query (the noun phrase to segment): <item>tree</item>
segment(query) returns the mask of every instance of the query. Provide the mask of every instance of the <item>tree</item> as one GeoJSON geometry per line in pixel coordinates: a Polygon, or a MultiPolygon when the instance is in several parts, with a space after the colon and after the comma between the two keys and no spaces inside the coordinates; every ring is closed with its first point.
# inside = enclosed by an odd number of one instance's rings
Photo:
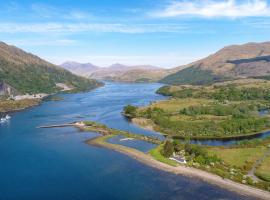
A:
{"type": "Polygon", "coordinates": [[[162,154],[163,154],[163,156],[167,157],[167,158],[171,156],[172,155],[174,151],[174,147],[172,143],[172,142],[167,140],[165,143],[162,154]]]}
{"type": "Polygon", "coordinates": [[[128,105],[124,107],[124,113],[128,116],[132,118],[134,118],[136,115],[137,107],[130,105],[128,105]]]}
{"type": "Polygon", "coordinates": [[[173,143],[174,148],[175,152],[179,152],[183,149],[179,140],[174,140],[173,143]]]}

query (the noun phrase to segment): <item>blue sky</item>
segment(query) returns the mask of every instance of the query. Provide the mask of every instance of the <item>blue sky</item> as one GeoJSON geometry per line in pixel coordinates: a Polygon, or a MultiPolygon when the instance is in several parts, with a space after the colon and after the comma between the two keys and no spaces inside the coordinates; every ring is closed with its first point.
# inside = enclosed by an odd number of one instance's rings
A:
{"type": "Polygon", "coordinates": [[[120,63],[132,65],[143,64],[155,65],[167,68],[182,65],[206,56],[227,45],[251,42],[261,42],[270,40],[270,2],[266,0],[160,0],[91,0],[59,1],[55,0],[39,1],[24,0],[16,1],[7,1],[0,0],[0,40],[15,45],[50,61],[56,64],[69,60],[81,62],[90,62],[97,65],[106,66],[115,63],[120,63]]]}

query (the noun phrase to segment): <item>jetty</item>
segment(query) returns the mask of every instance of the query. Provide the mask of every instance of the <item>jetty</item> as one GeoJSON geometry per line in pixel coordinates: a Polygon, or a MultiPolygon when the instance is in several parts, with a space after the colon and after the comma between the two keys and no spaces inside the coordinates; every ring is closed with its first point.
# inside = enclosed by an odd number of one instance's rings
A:
{"type": "Polygon", "coordinates": [[[74,126],[74,124],[61,124],[57,125],[48,125],[36,127],[39,128],[60,128],[65,127],[74,126]]]}
{"type": "Polygon", "coordinates": [[[78,121],[80,122],[75,122],[64,124],[51,125],[47,125],[36,127],[39,128],[56,128],[71,127],[75,127],[81,130],[82,131],[86,131],[99,133],[104,136],[107,135],[122,135],[126,137],[124,140],[129,140],[136,139],[141,140],[155,144],[161,144],[162,142],[157,138],[143,135],[130,133],[125,131],[118,130],[116,129],[110,128],[102,124],[96,123],[98,122],[88,121],[78,121]]]}
{"type": "Polygon", "coordinates": [[[36,127],[38,128],[59,128],[68,127],[73,127],[71,126],[76,127],[84,126],[84,123],[82,122],[74,122],[72,123],[61,124],[51,125],[44,125],[36,127]]]}

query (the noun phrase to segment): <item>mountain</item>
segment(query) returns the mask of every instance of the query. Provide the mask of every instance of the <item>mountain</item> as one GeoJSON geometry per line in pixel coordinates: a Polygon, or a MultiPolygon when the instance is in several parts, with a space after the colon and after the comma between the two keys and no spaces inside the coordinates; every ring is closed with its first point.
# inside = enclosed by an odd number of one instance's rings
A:
{"type": "Polygon", "coordinates": [[[164,69],[149,65],[137,65],[131,66],[118,63],[113,64],[107,67],[99,67],[94,65],[90,63],[84,63],[86,64],[75,62],[69,62],[62,63],[60,66],[70,71],[75,74],[95,79],[104,80],[118,81],[123,82],[152,82],[157,81],[164,77],[170,73],[175,72],[175,71],[166,70],[164,69]]]}
{"type": "Polygon", "coordinates": [[[152,82],[160,80],[160,79],[169,74],[167,70],[153,66],[149,65],[143,65],[129,66],[117,63],[110,66],[106,68],[102,68],[93,73],[92,72],[91,78],[110,80],[116,81],[131,82],[152,82]]]}
{"type": "Polygon", "coordinates": [[[162,69],[158,70],[153,70],[137,69],[133,69],[125,72],[121,73],[116,76],[110,77],[109,78],[114,81],[127,82],[153,82],[157,81],[161,78],[165,76],[166,72],[166,71],[162,69]]]}
{"type": "Polygon", "coordinates": [[[69,61],[60,65],[60,67],[64,68],[64,69],[68,70],[73,73],[78,75],[88,77],[94,72],[100,69],[101,68],[90,63],[79,63],[77,62],[69,61]]]}
{"type": "Polygon", "coordinates": [[[124,65],[120,63],[116,63],[114,64],[113,64],[108,67],[107,66],[107,70],[117,71],[122,70],[128,70],[126,69],[130,67],[131,66],[124,65]]]}
{"type": "Polygon", "coordinates": [[[73,74],[68,71],[63,69],[48,62],[32,54],[26,52],[14,46],[7,45],[3,42],[0,42],[0,83],[2,90],[2,94],[6,93],[9,91],[15,91],[22,94],[29,93],[29,94],[40,93],[52,93],[61,90],[60,86],[65,85],[73,89],[78,90],[84,90],[94,88],[100,85],[100,83],[96,81],[80,77],[73,74]]]}
{"type": "Polygon", "coordinates": [[[211,55],[205,58],[187,65],[181,70],[175,73],[169,75],[159,81],[168,84],[207,84],[224,80],[242,78],[253,77],[270,76],[270,42],[265,42],[263,43],[249,43],[242,45],[234,45],[226,47],[211,55]]]}

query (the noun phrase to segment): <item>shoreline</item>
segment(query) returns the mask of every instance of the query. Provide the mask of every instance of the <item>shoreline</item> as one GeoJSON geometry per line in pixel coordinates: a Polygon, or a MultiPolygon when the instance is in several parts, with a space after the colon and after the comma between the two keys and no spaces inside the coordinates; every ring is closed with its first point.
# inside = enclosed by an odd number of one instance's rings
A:
{"type": "MultiPolygon", "coordinates": [[[[0,113],[1,115],[6,114],[18,112],[23,111],[27,109],[29,109],[33,107],[38,106],[44,101],[40,99],[37,100],[37,98],[34,103],[34,101],[27,105],[17,108],[13,109],[9,109],[6,111],[0,111],[0,113]]],[[[17,100],[20,101],[24,101],[22,100],[17,100]]],[[[0,102],[1,104],[1,100],[0,102]]]]}
{"type": "Polygon", "coordinates": [[[158,161],[149,155],[134,149],[119,145],[108,143],[104,140],[108,138],[103,136],[104,137],[98,137],[87,140],[85,142],[90,145],[101,147],[113,150],[126,155],[142,163],[151,167],[171,173],[178,175],[183,175],[188,177],[192,177],[199,178],[204,181],[222,188],[225,188],[230,191],[246,196],[250,196],[261,199],[266,199],[264,200],[270,199],[270,192],[259,189],[246,185],[235,182],[228,179],[224,179],[217,175],[198,169],[184,166],[180,166],[174,167],[158,161]]]}
{"type": "MultiPolygon", "coordinates": [[[[25,106],[14,109],[9,109],[6,111],[1,111],[0,109],[0,115],[5,114],[17,112],[25,110],[33,107],[38,106],[43,103],[47,99],[55,95],[63,93],[67,93],[65,94],[72,93],[85,92],[94,90],[100,87],[102,87],[105,85],[102,85],[85,91],[78,91],[71,89],[73,90],[61,90],[61,91],[49,94],[47,94],[44,96],[40,98],[31,98],[27,99],[14,100],[14,102],[20,103],[20,101],[32,101],[29,105],[25,105],[25,106]],[[72,92],[73,91],[75,92],[72,92]]],[[[0,99],[0,105],[1,103],[1,102],[5,102],[8,100],[1,101],[0,99]]]]}

